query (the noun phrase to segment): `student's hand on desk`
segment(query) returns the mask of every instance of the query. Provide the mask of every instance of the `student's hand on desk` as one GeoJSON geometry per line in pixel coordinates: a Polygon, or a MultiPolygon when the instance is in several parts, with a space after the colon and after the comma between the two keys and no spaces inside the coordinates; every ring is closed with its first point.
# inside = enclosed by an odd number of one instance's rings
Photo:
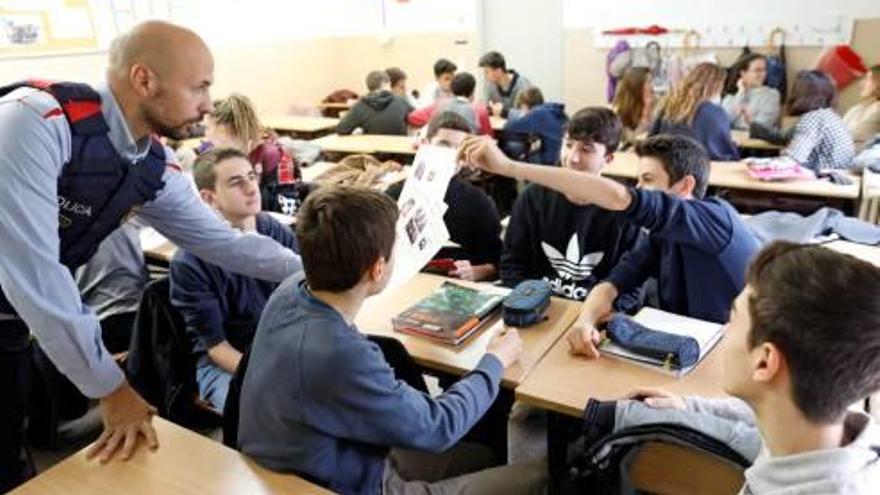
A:
{"type": "Polygon", "coordinates": [[[510,177],[514,175],[515,164],[500,149],[492,138],[487,136],[470,136],[465,139],[459,147],[457,156],[457,160],[462,164],[496,174],[510,177]]]}
{"type": "Polygon", "coordinates": [[[104,430],[96,442],[88,451],[86,455],[89,460],[97,455],[102,463],[109,461],[121,447],[122,460],[128,460],[134,453],[140,440],[138,436],[143,435],[150,449],[155,450],[158,446],[157,436],[151,422],[157,410],[143,399],[128,383],[124,382],[121,386],[109,395],[100,399],[104,430]]]}
{"type": "Polygon", "coordinates": [[[501,362],[505,369],[515,364],[522,352],[522,348],[523,344],[518,332],[515,328],[503,326],[497,334],[493,336],[488,345],[487,352],[496,356],[501,362]]]}
{"type": "Polygon", "coordinates": [[[629,393],[625,398],[631,400],[638,400],[655,409],[672,409],[685,410],[687,407],[685,400],[680,396],[672,394],[661,389],[651,388],[644,388],[642,389],[637,389],[629,393]]]}
{"type": "Polygon", "coordinates": [[[570,352],[575,355],[585,356],[589,359],[594,359],[600,357],[598,347],[604,338],[596,326],[597,322],[592,318],[581,315],[568,332],[567,337],[570,347],[570,352]]]}

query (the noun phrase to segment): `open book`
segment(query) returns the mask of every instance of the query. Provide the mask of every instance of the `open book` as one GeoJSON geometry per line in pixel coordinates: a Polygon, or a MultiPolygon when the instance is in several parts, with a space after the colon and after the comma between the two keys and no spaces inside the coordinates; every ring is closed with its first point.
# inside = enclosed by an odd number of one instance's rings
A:
{"type": "Polygon", "coordinates": [[[646,307],[639,311],[632,319],[636,322],[651,329],[673,334],[691,337],[696,340],[699,346],[699,357],[695,365],[679,368],[672,367],[665,361],[634,353],[623,348],[608,340],[601,344],[599,350],[604,354],[622,358],[673,376],[682,376],[693,370],[715,346],[720,340],[724,332],[724,325],[700,320],[646,307]]]}

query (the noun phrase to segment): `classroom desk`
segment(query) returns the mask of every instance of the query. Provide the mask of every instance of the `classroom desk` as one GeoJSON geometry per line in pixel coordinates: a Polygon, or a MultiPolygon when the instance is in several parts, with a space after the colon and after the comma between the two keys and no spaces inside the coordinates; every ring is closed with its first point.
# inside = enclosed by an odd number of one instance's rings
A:
{"type": "Polygon", "coordinates": [[[490,116],[491,127],[493,131],[499,131],[503,129],[506,124],[507,120],[501,117],[497,116],[490,116]]]}
{"type": "Polygon", "coordinates": [[[328,117],[340,117],[340,114],[349,110],[350,110],[354,103],[329,103],[323,102],[318,105],[324,115],[328,117]]]}
{"type": "Polygon", "coordinates": [[[351,154],[374,154],[378,153],[396,155],[414,156],[416,152],[416,138],[409,136],[375,135],[345,135],[331,134],[312,141],[321,147],[324,152],[346,155],[351,154]]]}
{"type": "MultiPolygon", "coordinates": [[[[434,342],[425,338],[392,331],[391,318],[398,314],[428,295],[448,278],[421,273],[408,283],[368,299],[362,308],[356,320],[357,327],[364,333],[391,337],[401,341],[417,363],[427,368],[458,375],[473,369],[484,354],[490,338],[501,325],[500,317],[459,346],[453,347],[434,342]]],[[[505,371],[502,385],[508,388],[514,388],[524,379],[551,346],[573,322],[578,313],[579,303],[554,297],[548,311],[549,319],[538,325],[519,330],[523,343],[523,353],[518,363],[505,371]]],[[[456,281],[466,286],[468,282],[456,281]]]]}
{"type": "Polygon", "coordinates": [[[764,140],[749,137],[749,132],[744,130],[733,130],[731,133],[732,141],[740,148],[750,150],[764,151],[768,152],[773,151],[777,152],[783,148],[783,146],[777,145],[764,140]]]}
{"type": "Polygon", "coordinates": [[[516,390],[516,398],[525,403],[574,417],[580,417],[588,399],[609,400],[621,399],[628,393],[638,388],[661,388],[675,394],[720,397],[726,395],[722,388],[723,354],[728,337],[724,337],[694,370],[680,378],[669,375],[614,357],[604,355],[597,359],[591,360],[570,354],[567,338],[560,338],[516,390]]]}
{"type": "Polygon", "coordinates": [[[127,462],[116,459],[103,466],[97,461],[86,461],[84,450],[73,455],[11,492],[15,495],[80,495],[107,494],[146,495],[167,494],[195,495],[226,494],[330,494],[330,492],[296,476],[277,473],[265,469],[239,453],[219,443],[157,417],[153,421],[161,445],[155,453],[142,448],[127,462]]]}
{"type": "MultiPolygon", "coordinates": [[[[712,162],[712,170],[710,175],[709,186],[765,193],[778,193],[782,195],[841,199],[853,201],[860,197],[861,181],[860,177],[853,175],[849,176],[854,182],[849,185],[838,185],[821,180],[782,182],[773,182],[759,181],[751,178],[747,175],[745,162],[712,162]]],[[[615,154],[613,160],[603,169],[602,174],[606,176],[633,179],[637,179],[637,170],[638,158],[634,153],[625,152],[615,154]]]]}
{"type": "Polygon", "coordinates": [[[280,134],[288,134],[301,139],[314,139],[321,136],[335,131],[339,121],[337,118],[317,117],[282,115],[271,115],[261,118],[261,122],[266,127],[274,130],[280,134]]]}
{"type": "MultiPolygon", "coordinates": [[[[140,232],[140,243],[147,261],[163,266],[167,266],[170,262],[178,247],[151,227],[144,227],[140,232]]],[[[288,225],[292,225],[295,221],[295,217],[290,216],[274,212],[267,212],[277,220],[288,225]]]]}

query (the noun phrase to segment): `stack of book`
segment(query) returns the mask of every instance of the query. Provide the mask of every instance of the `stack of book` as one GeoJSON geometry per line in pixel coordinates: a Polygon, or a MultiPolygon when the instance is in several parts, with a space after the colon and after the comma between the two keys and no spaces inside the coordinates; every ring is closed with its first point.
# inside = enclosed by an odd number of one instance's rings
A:
{"type": "Polygon", "coordinates": [[[496,291],[475,289],[451,282],[445,282],[430,295],[392,319],[393,329],[399,332],[426,337],[439,342],[451,345],[458,345],[472,335],[496,314],[504,297],[496,291]]]}

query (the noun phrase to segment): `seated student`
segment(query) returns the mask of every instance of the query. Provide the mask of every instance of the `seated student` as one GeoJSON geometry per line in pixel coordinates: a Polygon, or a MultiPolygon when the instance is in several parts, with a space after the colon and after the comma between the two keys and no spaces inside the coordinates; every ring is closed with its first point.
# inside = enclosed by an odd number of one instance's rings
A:
{"type": "Polygon", "coordinates": [[[516,493],[543,492],[546,481],[542,466],[506,466],[451,478],[450,465],[471,465],[465,450],[455,445],[486,412],[498,394],[502,371],[516,361],[522,345],[515,328],[494,335],[477,367],[436,398],[398,380],[377,345],[365,337],[354,323],[364,300],[383,291],[391,275],[397,208],[390,197],[370,189],[328,185],[311,193],[298,213],[297,232],[302,252],[305,280],[295,276],[286,280],[270,298],[255,337],[241,392],[239,442],[241,451],[269,469],[300,474],[334,491],[349,494],[472,493],[516,493]],[[401,448],[421,451],[418,457],[402,455],[401,448]]]}
{"type": "Polygon", "coordinates": [[[369,93],[361,98],[340,121],[336,130],[338,134],[345,135],[351,134],[359,128],[365,134],[398,135],[406,135],[407,131],[406,118],[413,108],[403,99],[393,94],[390,89],[390,77],[383,71],[371,71],[366,78],[366,85],[369,93]]]}
{"type": "Polygon", "coordinates": [[[714,399],[675,396],[661,390],[640,390],[632,393],[650,407],[683,409],[717,416],[757,428],[739,428],[739,432],[753,432],[764,445],[751,466],[745,470],[742,494],[875,494],[880,486],[880,430],[868,414],[847,409],[880,388],[880,304],[880,269],[869,263],[819,246],[807,246],[778,241],[762,250],[748,270],[746,286],[734,302],[725,338],[723,383],[726,391],[736,398],[714,399]]]}
{"type": "Polygon", "coordinates": [[[528,154],[528,162],[552,165],[558,164],[564,130],[567,119],[564,105],[560,103],[545,103],[543,96],[539,88],[532,86],[521,92],[518,98],[516,111],[511,110],[503,130],[504,134],[536,136],[540,138],[541,143],[538,150],[528,154]]]}
{"type": "MultiPolygon", "coordinates": [[[[583,300],[594,285],[607,277],[626,252],[632,249],[639,235],[639,229],[628,222],[624,213],[607,211],[595,205],[576,204],[564,195],[539,184],[531,184],[517,197],[506,233],[501,261],[501,279],[504,285],[512,287],[527,279],[544,279],[550,283],[556,294],[570,299],[583,300]]],[[[614,112],[606,108],[588,107],[577,112],[568,124],[562,151],[562,167],[597,177],[617,149],[621,124],[614,112]]]]}
{"type": "Polygon", "coordinates": [[[206,117],[206,141],[198,151],[202,152],[213,147],[233,147],[247,154],[259,176],[262,202],[262,209],[269,211],[282,211],[284,205],[296,196],[296,183],[301,180],[301,171],[295,160],[279,142],[273,132],[264,128],[258,119],[255,108],[250,99],[240,94],[233,94],[226,98],[215,102],[213,111],[206,117]]]}
{"type": "Polygon", "coordinates": [[[453,98],[444,100],[432,105],[416,110],[409,114],[407,121],[411,126],[420,127],[426,125],[435,113],[447,111],[453,112],[463,117],[468,123],[472,133],[489,135],[493,133],[487,109],[485,105],[472,101],[476,85],[476,79],[469,73],[463,72],[455,75],[450,84],[453,98]]]}
{"type": "Polygon", "coordinates": [[[752,122],[770,126],[778,126],[781,114],[781,96],[776,89],[765,85],[767,74],[767,60],[765,56],[757,53],[749,53],[740,58],[734,65],[738,71],[737,93],[726,95],[722,100],[722,106],[729,116],[733,128],[748,130],[752,122]]]}
{"type": "Polygon", "coordinates": [[[457,70],[457,66],[452,62],[445,58],[441,58],[436,61],[433,67],[433,71],[435,79],[427,84],[419,95],[418,108],[421,108],[433,105],[443,100],[453,97],[450,87],[451,82],[457,70]]]}
{"type": "Polygon", "coordinates": [[[518,97],[521,92],[532,85],[529,80],[512,69],[508,70],[505,59],[502,54],[496,51],[491,51],[482,56],[479,61],[479,66],[484,72],[484,101],[489,104],[493,115],[506,117],[510,109],[514,108],[518,97]]]}
{"type": "MultiPolygon", "coordinates": [[[[223,410],[231,376],[236,369],[243,353],[250,344],[257,323],[268,298],[277,284],[239,275],[205,261],[186,250],[179,249],[170,262],[170,295],[172,304],[181,312],[193,344],[193,350],[196,360],[196,377],[201,397],[219,411],[223,410]]],[[[215,148],[199,156],[194,166],[194,179],[202,199],[219,213],[235,228],[268,236],[290,249],[297,250],[295,237],[289,228],[261,211],[259,190],[253,166],[242,152],[234,148],[215,148]]]]}
{"type": "MultiPolygon", "coordinates": [[[[442,250],[437,258],[450,257],[456,259],[456,269],[447,275],[453,277],[476,281],[493,280],[497,278],[499,261],[502,246],[500,218],[494,203],[483,191],[465,180],[458,174],[451,179],[444,198],[448,208],[444,216],[444,222],[450,234],[451,240],[462,247],[452,250],[442,250]]],[[[471,132],[470,124],[457,113],[446,111],[435,114],[428,125],[426,139],[431,145],[457,148],[471,132]]],[[[400,182],[389,187],[388,194],[395,198],[399,197],[404,183],[400,182]]]]}
{"type": "Polygon", "coordinates": [[[725,69],[711,63],[702,63],[697,66],[665,97],[659,102],[658,114],[649,132],[651,136],[659,134],[677,134],[691,137],[703,145],[707,151],[711,160],[730,161],[739,159],[738,149],[732,140],[729,116],[718,103],[726,75],[725,69]]]}
{"type": "Polygon", "coordinates": [[[606,280],[593,287],[584,304],[581,316],[568,335],[574,351],[592,357],[599,357],[594,344],[600,340],[596,325],[610,314],[618,294],[625,294],[640,286],[650,277],[657,278],[660,309],[687,316],[715,322],[726,322],[731,302],[742,288],[747,264],[758,249],[758,242],[732,206],[718,198],[705,198],[711,164],[705,151],[697,142],[687,137],[662,135],[646,139],[635,147],[640,159],[638,167],[638,188],[629,188],[613,180],[566,169],[522,164],[508,159],[491,141],[471,138],[460,148],[459,157],[489,172],[537,183],[563,193],[574,204],[592,204],[612,211],[622,211],[630,223],[650,230],[648,242],[641,243],[614,268],[606,280]]]}
{"type": "Polygon", "coordinates": [[[652,122],[654,107],[654,92],[650,68],[642,67],[630,67],[625,71],[617,85],[612,107],[621,119],[623,126],[621,142],[621,149],[627,149],[633,146],[638,138],[647,133],[652,122]]]}
{"type": "Polygon", "coordinates": [[[787,107],[789,115],[801,117],[792,130],[789,144],[782,150],[781,155],[790,158],[802,166],[817,171],[825,169],[838,169],[847,168],[852,165],[855,155],[853,138],[844,122],[832,108],[836,98],[835,85],[828,75],[818,70],[811,70],[798,73],[791,90],[787,107]]]}
{"type": "Polygon", "coordinates": [[[861,101],[850,108],[843,117],[853,137],[857,153],[863,150],[876,134],[880,133],[880,65],[875,65],[870,68],[869,73],[864,76],[860,92],[861,101]]]}
{"type": "Polygon", "coordinates": [[[411,107],[415,108],[417,104],[416,100],[417,94],[408,92],[407,83],[407,75],[403,70],[397,67],[391,67],[385,70],[385,71],[389,78],[390,84],[390,89],[393,94],[405,100],[411,107]]]}

